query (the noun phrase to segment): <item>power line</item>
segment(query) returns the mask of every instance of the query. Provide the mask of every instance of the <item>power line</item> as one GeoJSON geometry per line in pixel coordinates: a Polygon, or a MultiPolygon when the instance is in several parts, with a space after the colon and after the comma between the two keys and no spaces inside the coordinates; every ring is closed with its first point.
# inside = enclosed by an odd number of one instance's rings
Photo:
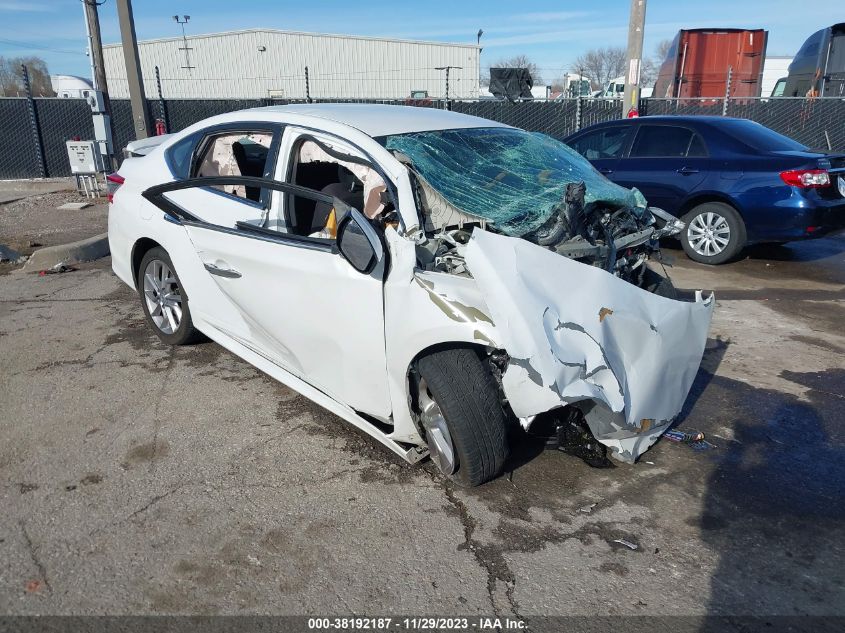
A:
{"type": "Polygon", "coordinates": [[[81,51],[68,50],[64,49],[60,49],[44,46],[40,46],[31,42],[25,42],[0,38],[0,43],[2,43],[34,50],[48,51],[66,54],[74,54],[85,55],[85,53],[81,51]]]}

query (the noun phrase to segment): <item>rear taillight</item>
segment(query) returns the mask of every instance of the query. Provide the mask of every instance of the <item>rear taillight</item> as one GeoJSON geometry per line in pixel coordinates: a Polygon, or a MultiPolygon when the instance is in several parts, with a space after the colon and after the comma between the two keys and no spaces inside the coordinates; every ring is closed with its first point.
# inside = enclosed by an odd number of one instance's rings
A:
{"type": "Polygon", "coordinates": [[[107,174],[106,178],[108,201],[109,203],[113,202],[113,197],[116,192],[125,181],[125,178],[118,173],[107,174]]]}
{"type": "Polygon", "coordinates": [[[802,188],[818,188],[830,186],[830,178],[828,172],[822,169],[812,169],[810,170],[789,170],[780,173],[780,177],[786,184],[802,188]]]}

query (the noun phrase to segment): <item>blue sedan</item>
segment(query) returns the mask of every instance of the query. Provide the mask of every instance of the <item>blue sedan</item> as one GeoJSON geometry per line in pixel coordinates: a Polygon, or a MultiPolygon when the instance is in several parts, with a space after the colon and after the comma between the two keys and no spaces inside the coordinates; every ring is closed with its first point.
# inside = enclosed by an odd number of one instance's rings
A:
{"type": "Polygon", "coordinates": [[[565,142],[585,157],[610,180],[626,187],[637,187],[652,206],[659,207],[683,219],[687,226],[680,236],[683,248],[692,260],[709,264],[720,264],[735,258],[746,245],[765,242],[779,243],[821,236],[833,230],[845,227],[845,155],[812,150],[757,123],[742,119],[704,116],[655,116],[604,122],[587,128],[566,138],[565,142]]]}

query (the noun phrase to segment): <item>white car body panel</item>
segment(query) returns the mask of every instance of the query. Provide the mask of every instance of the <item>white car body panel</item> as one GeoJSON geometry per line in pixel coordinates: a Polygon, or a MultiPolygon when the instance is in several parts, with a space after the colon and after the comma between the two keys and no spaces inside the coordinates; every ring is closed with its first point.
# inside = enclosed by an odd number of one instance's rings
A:
{"type": "MultiPolygon", "coordinates": [[[[491,121],[435,109],[341,104],[273,107],[237,112],[208,119],[166,139],[142,158],[127,159],[119,171],[127,180],[117,191],[108,217],[113,270],[120,279],[134,288],[133,252],[140,240],[152,240],[168,252],[187,295],[196,328],[243,359],[370,434],[411,463],[427,454],[418,421],[410,406],[409,371],[421,351],[447,342],[504,350],[517,359],[526,359],[541,377],[540,383],[527,380],[517,364],[509,366],[503,386],[516,414],[523,418],[588,397],[622,414],[623,423],[616,434],[603,433],[597,438],[628,462],[654,442],[681,407],[700,361],[714,301],[687,304],[657,297],[593,267],[572,261],[526,241],[482,233],[471,241],[467,253],[473,278],[416,270],[415,234],[420,223],[407,169],[372,136],[427,130],[502,126],[491,121]],[[378,167],[392,189],[401,224],[384,232],[388,257],[369,275],[358,274],[338,252],[312,250],[235,234],[234,221],[258,221],[264,210],[203,189],[172,192],[167,197],[202,218],[224,226],[228,231],[164,220],[164,213],[140,194],[148,188],[175,180],[163,156],[170,146],[189,135],[217,124],[264,122],[285,126],[275,172],[275,180],[284,180],[291,148],[298,134],[308,133],[366,158],[378,167]],[[615,353],[612,376],[597,370],[589,381],[559,365],[541,346],[542,340],[563,342],[545,329],[541,304],[554,307],[561,320],[598,324],[598,349],[583,337],[569,338],[571,361],[597,369],[596,352],[615,353]],[[241,278],[212,276],[204,264],[237,270],[241,278]],[[648,428],[632,429],[627,415],[656,420],[648,428]],[[509,252],[520,255],[520,265],[508,271],[500,259],[509,252]],[[594,308],[598,301],[615,312],[600,323],[594,308]],[[665,339],[655,347],[647,325],[654,325],[665,339]],[[367,420],[368,415],[393,427],[385,432],[367,420]],[[644,335],[649,340],[635,351],[631,341],[644,335]],[[531,271],[538,271],[534,286],[524,283],[531,271]],[[622,397],[608,395],[612,385],[621,386],[622,397]],[[519,320],[531,331],[520,337],[519,320]],[[626,318],[622,297],[632,311],[626,318]],[[548,387],[558,381],[558,394],[548,387]]],[[[284,231],[284,195],[274,191],[267,212],[267,226],[284,231]]]]}
{"type": "Polygon", "coordinates": [[[600,419],[600,411],[592,411],[585,416],[595,438],[612,449],[617,459],[630,462],[649,447],[679,414],[696,375],[703,353],[715,302],[713,295],[690,303],[654,295],[596,267],[581,264],[519,239],[476,230],[466,250],[467,265],[487,301],[503,347],[507,350],[512,360],[503,376],[503,388],[516,416],[527,419],[561,404],[589,400],[607,407],[613,414],[600,419]]]}

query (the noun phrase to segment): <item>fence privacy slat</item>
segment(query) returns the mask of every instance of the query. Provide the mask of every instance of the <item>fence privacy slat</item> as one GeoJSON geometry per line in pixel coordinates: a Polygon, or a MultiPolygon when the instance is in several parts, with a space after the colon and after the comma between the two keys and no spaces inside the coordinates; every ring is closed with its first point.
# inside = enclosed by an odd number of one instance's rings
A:
{"type": "MultiPolygon", "coordinates": [[[[644,116],[677,114],[682,115],[721,115],[723,108],[729,116],[751,119],[813,148],[845,152],[845,100],[832,98],[810,100],[798,98],[733,98],[726,105],[723,99],[650,99],[641,100],[639,112],[644,116]]],[[[583,127],[623,117],[621,100],[589,99],[564,99],[551,101],[538,100],[514,103],[491,100],[452,100],[448,106],[454,111],[490,119],[532,131],[537,131],[561,139],[583,127]]],[[[48,176],[70,176],[70,170],[64,142],[73,138],[93,139],[92,113],[83,99],[35,98],[34,102],[48,176]]],[[[26,98],[0,98],[0,137],[6,141],[0,160],[0,178],[31,178],[40,176],[38,156],[31,131],[26,98]]],[[[177,132],[210,116],[248,108],[291,103],[295,101],[266,99],[169,99],[165,101],[170,132],[177,132]]],[[[118,153],[135,137],[130,104],[127,99],[111,99],[115,148],[118,153]]],[[[439,100],[374,100],[320,99],[319,102],[377,103],[442,108],[447,104],[439,100]]],[[[157,99],[150,99],[147,106],[153,121],[160,116],[161,106],[157,99]]]]}

